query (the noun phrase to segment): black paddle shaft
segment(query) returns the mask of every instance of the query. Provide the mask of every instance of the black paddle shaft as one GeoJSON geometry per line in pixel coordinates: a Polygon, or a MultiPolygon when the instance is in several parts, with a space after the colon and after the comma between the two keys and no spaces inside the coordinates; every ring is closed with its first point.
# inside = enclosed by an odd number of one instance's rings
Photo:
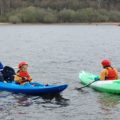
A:
{"type": "Polygon", "coordinates": [[[80,90],[91,85],[93,83],[97,81],[95,80],[86,85],[82,87],[76,89],[79,90],[80,90]]]}

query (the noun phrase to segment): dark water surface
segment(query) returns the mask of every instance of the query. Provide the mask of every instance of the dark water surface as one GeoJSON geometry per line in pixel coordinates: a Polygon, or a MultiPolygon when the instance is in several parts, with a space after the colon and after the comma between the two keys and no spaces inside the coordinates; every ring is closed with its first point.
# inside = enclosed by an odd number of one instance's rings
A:
{"type": "Polygon", "coordinates": [[[84,70],[89,71],[94,73],[98,73],[101,69],[100,63],[101,59],[106,58],[111,59],[116,67],[120,69],[120,27],[116,26],[101,26],[91,25],[93,26],[85,25],[24,25],[0,25],[0,60],[5,64],[12,66],[17,66],[18,62],[22,60],[28,61],[30,65],[29,69],[34,79],[34,81],[38,81],[44,83],[54,84],[58,84],[69,83],[69,88],[65,91],[62,94],[63,99],[57,100],[54,97],[52,100],[43,98],[39,96],[29,96],[12,94],[7,92],[0,92],[0,120],[120,120],[120,96],[102,93],[97,92],[89,88],[86,88],[81,92],[75,90],[75,87],[83,86],[79,82],[78,75],[80,71],[84,70]]]}

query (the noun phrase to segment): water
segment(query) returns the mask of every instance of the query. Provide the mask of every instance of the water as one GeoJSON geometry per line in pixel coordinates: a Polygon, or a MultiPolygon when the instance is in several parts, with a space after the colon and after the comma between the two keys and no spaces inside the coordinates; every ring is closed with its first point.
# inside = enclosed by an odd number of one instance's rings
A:
{"type": "Polygon", "coordinates": [[[29,70],[33,77],[34,81],[38,81],[47,84],[58,84],[69,83],[69,88],[65,91],[62,94],[63,99],[57,100],[55,98],[51,99],[46,99],[39,96],[29,96],[12,94],[7,92],[0,92],[0,120],[15,120],[17,117],[17,120],[55,120],[116,120],[120,120],[120,99],[119,95],[114,95],[102,93],[97,92],[89,88],[85,88],[82,92],[80,91],[76,91],[74,87],[78,87],[82,86],[79,82],[78,75],[80,71],[84,70],[92,72],[98,74],[101,69],[100,63],[101,59],[106,58],[111,59],[114,64],[117,68],[120,68],[120,31],[120,27],[116,26],[109,25],[105,26],[99,25],[98,26],[94,25],[0,25],[0,58],[3,63],[11,66],[16,67],[19,62],[24,60],[29,62],[29,70]]]}

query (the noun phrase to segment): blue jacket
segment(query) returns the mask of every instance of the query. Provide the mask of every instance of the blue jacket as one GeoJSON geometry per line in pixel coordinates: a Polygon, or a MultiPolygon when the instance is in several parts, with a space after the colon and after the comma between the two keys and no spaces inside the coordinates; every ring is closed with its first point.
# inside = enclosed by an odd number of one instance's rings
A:
{"type": "Polygon", "coordinates": [[[0,61],[0,71],[3,70],[4,67],[2,63],[0,61]]]}

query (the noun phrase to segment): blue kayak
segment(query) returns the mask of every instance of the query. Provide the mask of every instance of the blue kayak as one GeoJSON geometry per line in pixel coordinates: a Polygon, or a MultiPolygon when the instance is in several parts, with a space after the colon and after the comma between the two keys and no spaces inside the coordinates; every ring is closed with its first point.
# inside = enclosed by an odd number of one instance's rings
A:
{"type": "Polygon", "coordinates": [[[49,94],[54,94],[59,93],[65,90],[68,86],[67,84],[61,85],[46,85],[38,83],[33,83],[35,82],[28,83],[24,85],[20,85],[13,82],[12,83],[8,83],[0,82],[0,90],[2,91],[6,91],[15,93],[19,93],[32,95],[36,95],[49,94]]]}

